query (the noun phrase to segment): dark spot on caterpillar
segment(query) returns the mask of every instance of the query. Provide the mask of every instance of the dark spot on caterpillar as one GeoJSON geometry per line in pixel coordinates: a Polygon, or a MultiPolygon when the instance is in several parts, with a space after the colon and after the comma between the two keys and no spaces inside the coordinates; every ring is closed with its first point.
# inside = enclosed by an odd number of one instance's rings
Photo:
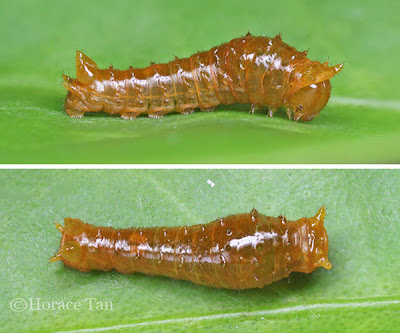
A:
{"type": "Polygon", "coordinates": [[[65,102],[65,111],[72,117],[80,118],[87,112],[104,112],[121,115],[123,119],[133,119],[142,114],[146,114],[150,117],[157,118],[171,112],[185,113],[198,107],[204,110],[209,110],[220,104],[249,103],[253,105],[267,106],[271,109],[277,110],[281,106],[285,107],[290,119],[308,121],[316,117],[326,104],[330,96],[331,86],[329,80],[342,69],[343,63],[329,68],[328,62],[322,63],[306,59],[307,51],[300,52],[283,42],[280,35],[273,38],[262,36],[253,36],[249,33],[244,37],[240,37],[206,51],[197,53],[188,58],[174,60],[166,64],[156,64],[152,62],[148,68],[129,68],[128,70],[106,69],[99,69],[96,63],[80,51],[76,52],[76,80],[64,75],[64,86],[68,91],[65,102]],[[121,91],[121,96],[116,99],[116,91],[121,91]],[[304,109],[298,109],[300,102],[304,109]]]}
{"type": "Polygon", "coordinates": [[[51,258],[50,262],[61,260],[69,267],[85,272],[96,270],[110,271],[114,269],[122,273],[142,272],[151,275],[162,275],[177,279],[186,279],[194,283],[221,288],[237,289],[258,288],[288,276],[292,271],[310,273],[319,266],[330,269],[332,266],[328,259],[328,238],[323,223],[326,210],[322,206],[315,216],[287,222],[283,217],[268,217],[259,213],[254,209],[249,213],[231,215],[206,224],[195,225],[190,227],[177,227],[114,229],[109,227],[97,227],[77,219],[65,218],[63,227],[56,222],[56,226],[62,234],[59,252],[51,258]]]}

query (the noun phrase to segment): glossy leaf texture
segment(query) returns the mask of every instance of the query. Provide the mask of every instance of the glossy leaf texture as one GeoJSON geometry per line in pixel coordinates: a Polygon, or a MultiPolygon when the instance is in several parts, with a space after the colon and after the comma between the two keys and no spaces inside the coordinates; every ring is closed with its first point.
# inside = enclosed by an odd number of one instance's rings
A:
{"type": "Polygon", "coordinates": [[[0,206],[0,239],[1,329],[5,331],[66,331],[88,329],[92,331],[185,331],[203,328],[214,332],[228,330],[252,331],[256,330],[303,331],[393,331],[399,325],[400,299],[399,224],[400,175],[398,170],[108,170],[13,170],[3,170],[0,174],[0,206]],[[325,225],[329,238],[329,258],[333,266],[330,271],[320,268],[310,274],[294,273],[288,278],[260,289],[242,291],[217,289],[195,285],[189,282],[139,274],[126,275],[101,272],[83,273],[64,267],[60,262],[48,264],[49,257],[59,249],[60,235],[53,223],[67,217],[77,217],[97,225],[119,227],[174,226],[207,222],[233,213],[249,211],[254,207],[262,213],[274,216],[285,215],[290,219],[313,215],[323,203],[327,208],[325,225]],[[49,302],[79,302],[83,304],[79,310],[41,309],[49,302]],[[29,303],[31,297],[33,301],[32,310],[13,311],[10,306],[13,300],[22,299],[29,303]],[[112,302],[113,311],[90,309],[86,299],[93,299],[97,302],[112,302]],[[36,307],[39,298],[40,309],[36,307]]]}
{"type": "Polygon", "coordinates": [[[158,1],[109,3],[70,1],[67,7],[56,2],[35,4],[23,0],[1,5],[0,24],[5,33],[0,38],[4,46],[0,51],[0,163],[354,163],[399,162],[400,150],[400,92],[398,87],[398,73],[393,69],[400,51],[398,40],[399,21],[397,13],[391,9],[398,3],[392,1],[379,4],[373,1],[364,1],[362,6],[356,1],[319,1],[317,6],[313,1],[290,2],[230,1],[204,1],[200,2],[158,1]],[[151,60],[158,63],[172,61],[174,56],[185,57],[248,33],[272,36],[281,33],[284,41],[300,50],[309,50],[308,57],[313,60],[323,61],[328,60],[333,64],[344,62],[344,70],[332,80],[333,91],[331,100],[318,118],[308,123],[293,123],[282,110],[272,119],[266,117],[267,109],[253,115],[248,113],[250,105],[219,106],[215,112],[185,115],[171,114],[161,119],[140,118],[130,122],[105,115],[86,116],[82,119],[71,119],[64,113],[63,104],[66,92],[62,85],[62,73],[75,77],[75,50],[81,50],[94,59],[102,69],[110,64],[116,68],[147,67],[151,60]]]}

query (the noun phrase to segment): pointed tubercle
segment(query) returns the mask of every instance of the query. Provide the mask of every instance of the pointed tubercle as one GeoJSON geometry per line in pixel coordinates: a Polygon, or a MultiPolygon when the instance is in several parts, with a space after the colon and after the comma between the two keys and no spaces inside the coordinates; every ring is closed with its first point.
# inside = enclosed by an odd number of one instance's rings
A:
{"type": "Polygon", "coordinates": [[[258,212],[255,208],[254,206],[250,213],[252,217],[256,217],[259,213],[258,212]]]}
{"type": "Polygon", "coordinates": [[[321,206],[321,207],[318,211],[314,218],[315,218],[317,223],[323,223],[324,221],[325,216],[326,212],[326,210],[324,206],[321,206]]]}
{"type": "Polygon", "coordinates": [[[55,225],[58,230],[62,233],[63,233],[64,229],[64,227],[60,224],[58,222],[54,222],[55,225]]]}
{"type": "Polygon", "coordinates": [[[341,71],[344,65],[344,63],[340,63],[342,64],[338,64],[334,66],[333,67],[334,71],[337,73],[341,71]]]}
{"type": "Polygon", "coordinates": [[[332,264],[328,259],[327,257],[323,257],[319,262],[319,266],[322,267],[323,267],[329,270],[332,268],[332,264]]]}
{"type": "Polygon", "coordinates": [[[94,81],[98,68],[96,63],[90,58],[84,54],[80,51],[76,51],[76,71],[77,79],[82,83],[86,85],[90,84],[94,81]]]}
{"type": "Polygon", "coordinates": [[[51,257],[49,261],[49,263],[55,262],[61,260],[61,258],[62,260],[61,255],[59,251],[58,253],[51,257]]]}

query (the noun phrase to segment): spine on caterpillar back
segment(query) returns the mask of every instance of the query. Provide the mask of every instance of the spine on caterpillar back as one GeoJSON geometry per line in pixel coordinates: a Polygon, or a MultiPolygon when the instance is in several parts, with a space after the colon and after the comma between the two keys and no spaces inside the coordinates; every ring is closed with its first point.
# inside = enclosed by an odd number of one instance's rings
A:
{"type": "Polygon", "coordinates": [[[106,271],[114,269],[122,273],[140,272],[152,275],[162,275],[177,279],[189,280],[195,283],[220,288],[238,289],[259,288],[288,276],[293,271],[309,273],[320,266],[330,269],[331,265],[327,257],[328,249],[328,239],[323,223],[325,211],[323,206],[314,217],[288,221],[283,217],[274,218],[260,214],[254,209],[249,213],[232,215],[203,225],[196,225],[188,227],[115,229],[107,227],[98,227],[85,223],[78,219],[66,218],[64,227],[56,224],[62,235],[60,250],[50,261],[62,260],[66,265],[81,271],[101,270],[106,271]]]}
{"type": "Polygon", "coordinates": [[[209,111],[219,104],[252,103],[252,113],[257,108],[268,105],[270,117],[281,106],[286,107],[289,118],[305,120],[312,120],[327,103],[330,95],[330,79],[341,70],[343,64],[332,67],[308,60],[305,52],[300,52],[281,41],[280,35],[273,38],[248,34],[206,51],[197,53],[187,58],[174,60],[166,64],[153,64],[147,68],[139,69],[130,68],[124,71],[112,68],[106,69],[99,69],[94,61],[78,51],[76,57],[76,80],[64,75],[64,85],[68,92],[65,103],[66,112],[73,117],[82,117],[85,112],[97,112],[102,111],[119,114],[125,119],[133,119],[142,114],[146,114],[150,117],[160,117],[169,112],[191,113],[197,107],[209,111]]]}

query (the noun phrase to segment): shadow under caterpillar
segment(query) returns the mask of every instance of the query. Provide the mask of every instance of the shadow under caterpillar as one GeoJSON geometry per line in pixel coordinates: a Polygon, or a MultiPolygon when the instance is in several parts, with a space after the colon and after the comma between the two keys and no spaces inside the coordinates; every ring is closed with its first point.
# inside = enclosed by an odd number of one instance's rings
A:
{"type": "Polygon", "coordinates": [[[159,275],[191,281],[196,284],[219,288],[238,289],[259,288],[288,276],[292,272],[310,273],[320,266],[330,270],[332,266],[328,258],[328,237],[324,226],[325,208],[321,207],[315,216],[310,218],[302,218],[295,221],[287,221],[285,217],[268,217],[259,213],[254,209],[249,213],[231,215],[206,224],[200,224],[187,227],[164,227],[117,229],[109,227],[97,227],[77,219],[64,218],[64,227],[56,222],[56,226],[62,234],[61,244],[58,253],[51,258],[50,262],[61,260],[69,267],[85,272],[94,270],[107,271],[114,269],[121,273],[139,272],[151,275],[159,275]]]}
{"type": "Polygon", "coordinates": [[[118,114],[125,119],[134,119],[142,113],[156,119],[167,113],[174,112],[188,114],[198,107],[203,111],[211,111],[219,104],[251,103],[251,113],[264,106],[268,106],[268,115],[272,117],[279,107],[284,106],[289,119],[308,121],[316,117],[326,104],[330,96],[331,88],[330,79],[342,69],[344,63],[329,67],[328,62],[322,63],[306,59],[307,51],[300,52],[282,41],[280,34],[273,38],[248,34],[203,52],[199,52],[187,58],[177,59],[166,64],[152,64],[146,68],[130,68],[126,70],[115,69],[111,66],[107,69],[99,69],[94,61],[78,50],[76,54],[76,80],[63,74],[64,86],[68,91],[65,102],[66,113],[72,117],[79,118],[86,112],[104,112],[112,114],[118,114]]]}

